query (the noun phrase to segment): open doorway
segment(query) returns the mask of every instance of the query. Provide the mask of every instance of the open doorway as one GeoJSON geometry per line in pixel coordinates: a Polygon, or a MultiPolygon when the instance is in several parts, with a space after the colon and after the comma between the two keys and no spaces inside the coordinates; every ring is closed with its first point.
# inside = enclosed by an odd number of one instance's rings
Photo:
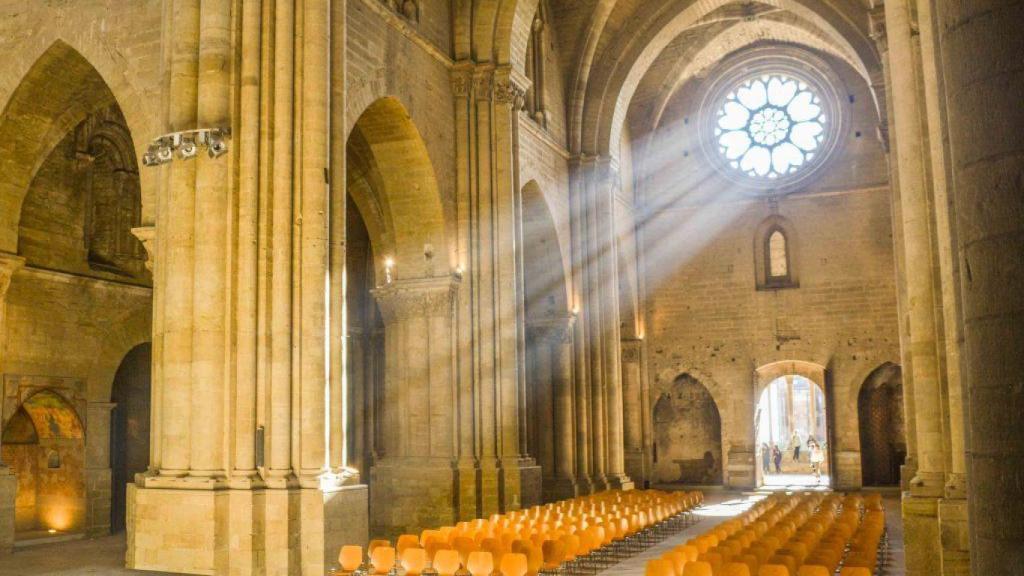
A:
{"type": "Polygon", "coordinates": [[[757,441],[759,474],[761,485],[769,487],[809,486],[827,486],[831,483],[829,469],[826,400],[824,391],[820,385],[806,376],[795,374],[786,374],[774,378],[762,389],[755,417],[755,426],[757,441]]]}

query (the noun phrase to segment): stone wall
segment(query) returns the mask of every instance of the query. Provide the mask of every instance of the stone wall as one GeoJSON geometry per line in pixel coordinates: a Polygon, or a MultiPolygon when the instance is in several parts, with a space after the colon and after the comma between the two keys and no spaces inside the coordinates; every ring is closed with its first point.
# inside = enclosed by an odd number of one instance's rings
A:
{"type": "Polygon", "coordinates": [[[828,416],[836,434],[837,486],[850,487],[860,485],[857,400],[860,387],[869,373],[884,362],[899,362],[892,227],[884,150],[875,136],[876,114],[866,84],[842,63],[833,62],[849,94],[849,128],[823,177],[791,195],[770,199],[739,193],[710,168],[697,138],[696,122],[683,121],[696,116],[701,93],[697,86],[683,91],[669,104],[664,131],[656,140],[679,151],[673,162],[664,161],[665,151],[655,147],[642,148],[640,194],[648,212],[643,229],[645,301],[648,366],[652,400],[669,391],[677,377],[688,372],[707,386],[721,411],[723,451],[728,462],[733,452],[752,467],[753,419],[758,394],[753,375],[755,368],[781,360],[803,360],[826,367],[835,407],[828,416]],[[772,290],[758,290],[759,227],[770,219],[785,222],[790,229],[791,264],[800,278],[797,287],[772,290]]]}

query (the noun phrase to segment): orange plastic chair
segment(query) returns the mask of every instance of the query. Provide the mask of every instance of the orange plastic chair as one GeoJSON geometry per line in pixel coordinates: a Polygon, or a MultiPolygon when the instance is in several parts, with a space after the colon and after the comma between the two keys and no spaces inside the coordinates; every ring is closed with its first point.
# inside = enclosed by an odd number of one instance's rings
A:
{"type": "Polygon", "coordinates": [[[493,556],[490,552],[482,551],[475,551],[470,553],[466,565],[467,570],[474,576],[490,576],[494,568],[493,556]]]}
{"type": "Polygon", "coordinates": [[[347,573],[354,572],[362,564],[363,556],[362,547],[355,545],[346,545],[341,548],[339,555],[339,562],[342,572],[347,573]]]}
{"type": "Polygon", "coordinates": [[[542,550],[543,558],[542,569],[546,571],[556,570],[562,562],[564,557],[565,547],[561,541],[555,540],[545,540],[542,545],[542,550]]]}
{"type": "Polygon", "coordinates": [[[684,567],[683,576],[713,576],[712,568],[709,563],[702,561],[696,561],[692,562],[688,562],[684,567]]]}
{"type": "Polygon", "coordinates": [[[674,567],[670,561],[662,559],[655,559],[647,562],[645,569],[645,576],[675,576],[674,567]]]}
{"type": "Polygon", "coordinates": [[[466,566],[470,554],[478,549],[475,541],[471,538],[463,536],[455,537],[453,544],[453,548],[458,552],[462,564],[466,566]]]}
{"type": "Polygon", "coordinates": [[[411,547],[419,547],[419,537],[412,534],[404,534],[399,536],[395,546],[399,558],[405,550],[411,547]]]}
{"type": "Polygon", "coordinates": [[[459,569],[461,565],[461,561],[458,551],[451,549],[443,549],[438,551],[433,558],[432,565],[433,569],[437,571],[440,576],[453,576],[459,569]]]}
{"type": "Polygon", "coordinates": [[[840,576],[871,576],[871,572],[868,568],[862,567],[845,567],[840,571],[840,576]]]}
{"type": "Polygon", "coordinates": [[[681,552],[677,550],[673,550],[663,554],[662,559],[669,561],[673,565],[674,571],[676,576],[681,576],[687,562],[686,556],[681,552]]]}
{"type": "Polygon", "coordinates": [[[720,572],[720,576],[752,576],[749,568],[747,564],[736,562],[732,562],[725,564],[720,572]]]}
{"type": "Polygon", "coordinates": [[[385,539],[375,539],[368,542],[367,550],[368,554],[372,554],[373,550],[379,546],[390,546],[390,541],[385,539]]]}
{"type": "Polygon", "coordinates": [[[830,576],[833,572],[824,566],[818,565],[803,565],[798,571],[797,576],[830,576]]]}
{"type": "Polygon", "coordinates": [[[764,564],[759,569],[758,576],[792,576],[789,570],[785,565],[777,564],[764,564]]]}
{"type": "Polygon", "coordinates": [[[506,553],[501,558],[499,566],[499,570],[503,576],[525,576],[528,568],[527,555],[520,553],[506,553]]]}
{"type": "Polygon", "coordinates": [[[394,567],[396,558],[396,553],[395,549],[389,546],[376,546],[370,554],[370,559],[374,574],[386,574],[394,567]]]}
{"type": "Polygon", "coordinates": [[[413,547],[408,547],[401,554],[401,564],[408,576],[419,576],[426,567],[427,563],[427,554],[425,549],[413,547]]]}
{"type": "Polygon", "coordinates": [[[684,545],[676,547],[676,550],[680,551],[685,557],[688,562],[696,561],[698,556],[700,552],[695,546],[686,544],[688,545],[684,545]]]}

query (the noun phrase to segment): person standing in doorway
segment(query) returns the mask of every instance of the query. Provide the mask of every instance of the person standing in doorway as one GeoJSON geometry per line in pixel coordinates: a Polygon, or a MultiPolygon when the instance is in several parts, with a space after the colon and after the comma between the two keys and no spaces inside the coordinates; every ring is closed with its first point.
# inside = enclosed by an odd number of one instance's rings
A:
{"type": "Polygon", "coordinates": [[[776,474],[781,474],[781,465],[783,456],[781,451],[777,444],[772,444],[772,452],[776,474]]]}
{"type": "Polygon", "coordinates": [[[808,444],[809,452],[809,457],[811,468],[816,480],[816,484],[821,482],[821,467],[824,461],[824,453],[820,446],[816,442],[808,444]]]}
{"type": "Polygon", "coordinates": [[[772,454],[770,449],[767,443],[762,443],[761,448],[762,472],[766,475],[770,473],[771,459],[772,454]]]}
{"type": "Polygon", "coordinates": [[[793,462],[800,462],[801,440],[798,432],[794,431],[791,441],[791,445],[793,449],[793,462]]]}

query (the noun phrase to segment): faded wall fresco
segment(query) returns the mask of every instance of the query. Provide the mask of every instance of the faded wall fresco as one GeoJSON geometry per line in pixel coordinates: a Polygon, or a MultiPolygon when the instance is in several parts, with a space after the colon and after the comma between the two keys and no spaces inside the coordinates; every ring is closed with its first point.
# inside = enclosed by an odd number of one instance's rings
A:
{"type": "Polygon", "coordinates": [[[720,414],[713,398],[705,386],[689,374],[684,374],[675,379],[669,390],[662,393],[654,402],[653,416],[655,440],[654,482],[676,482],[690,484],[720,484],[722,480],[722,443],[720,414]]]}
{"type": "Polygon", "coordinates": [[[16,532],[54,529],[61,531],[75,531],[83,528],[85,516],[84,449],[83,426],[74,410],[60,395],[44,390],[29,397],[11,418],[4,430],[3,437],[2,458],[14,471],[18,478],[18,489],[16,499],[16,532]]]}

